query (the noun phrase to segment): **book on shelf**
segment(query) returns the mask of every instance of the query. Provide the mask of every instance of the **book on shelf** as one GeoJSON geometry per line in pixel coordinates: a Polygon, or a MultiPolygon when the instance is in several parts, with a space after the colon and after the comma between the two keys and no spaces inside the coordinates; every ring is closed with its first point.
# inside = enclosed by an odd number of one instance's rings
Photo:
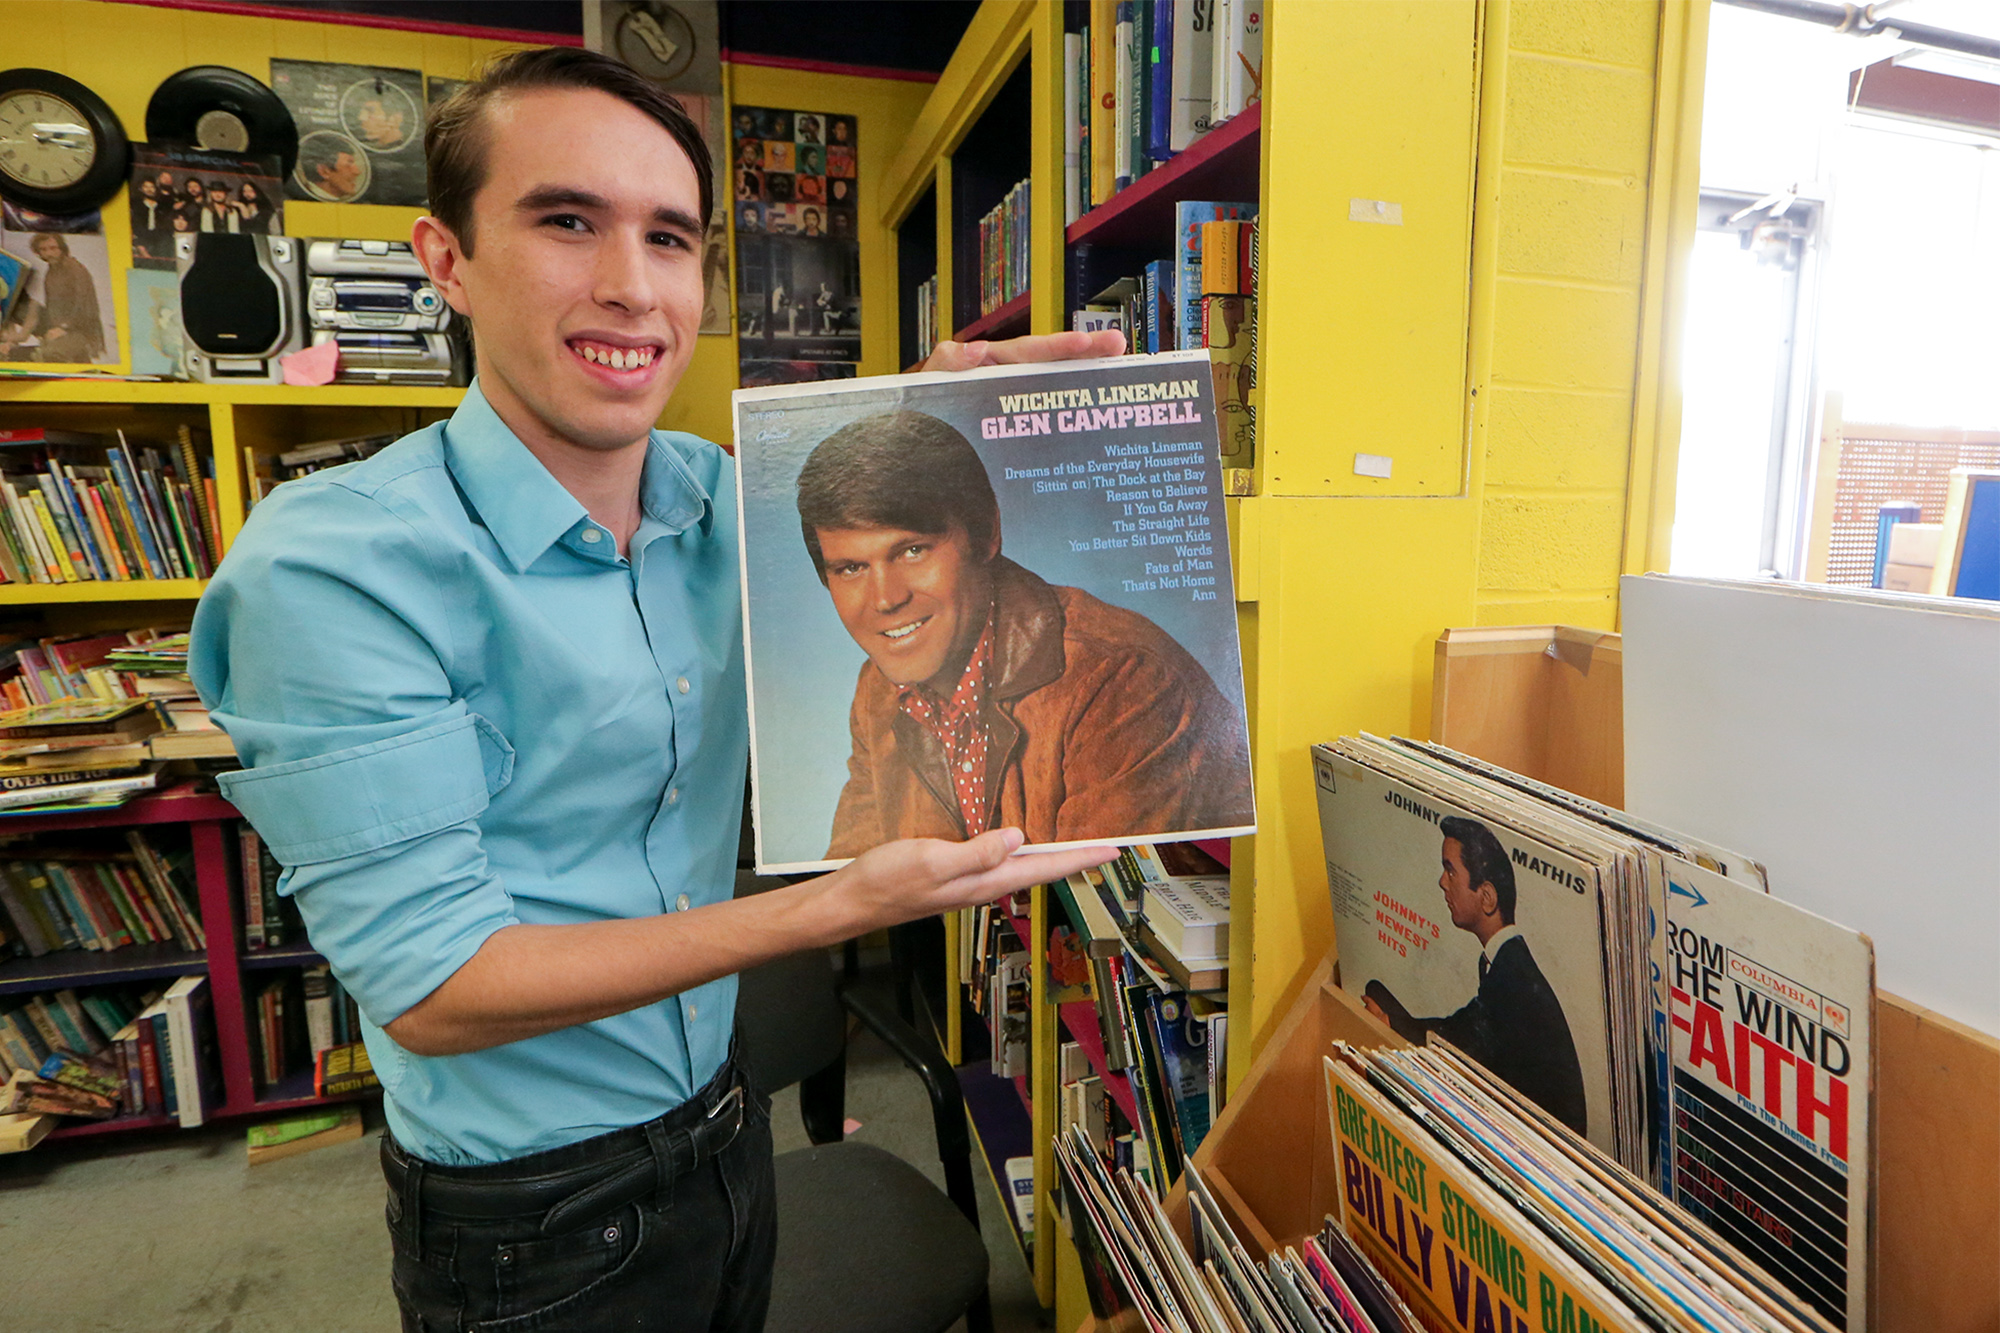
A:
{"type": "Polygon", "coordinates": [[[361,1107],[345,1105],[250,1126],[246,1136],[248,1165],[263,1164],[361,1138],[364,1130],[361,1107]]]}
{"type": "Polygon", "coordinates": [[[1076,221],[1087,208],[1083,169],[1086,151],[1083,135],[1087,119],[1086,103],[1088,83],[1086,33],[1073,31],[1064,33],[1063,46],[1064,95],[1064,226],[1076,221]]]}
{"type": "Polygon", "coordinates": [[[1210,123],[1217,127],[1260,100],[1263,60],[1263,0],[1214,0],[1216,12],[1213,40],[1210,123]]]}
{"type": "Polygon", "coordinates": [[[0,759],[21,755],[127,744],[147,737],[167,725],[160,709],[148,699],[60,699],[0,712],[0,759]]]}
{"type": "Polygon", "coordinates": [[[1033,1246],[1035,1231],[1033,1158],[1024,1156],[1007,1159],[1003,1165],[1003,1173],[1015,1223],[1025,1246],[1033,1246]]]}
{"type": "Polygon", "coordinates": [[[212,1013],[212,996],[206,975],[193,975],[177,979],[163,996],[176,1094],[173,1110],[183,1128],[198,1127],[220,1102],[212,1013]]]}
{"type": "Polygon", "coordinates": [[[1090,197],[1092,207],[1106,203],[1115,194],[1117,157],[1115,145],[1117,49],[1117,0],[1088,0],[1087,58],[1089,63],[1089,102],[1090,106],[1088,162],[1091,182],[1090,197]]]}
{"type": "Polygon", "coordinates": [[[981,316],[989,314],[1029,290],[1030,182],[1025,179],[1011,187],[1000,203],[981,218],[978,229],[981,284],[979,308],[981,316]]]}
{"type": "Polygon", "coordinates": [[[1343,985],[1408,1040],[1451,1043],[1530,1121],[1565,1127],[1708,1225],[1828,1320],[1855,1329],[1864,1324],[1871,1285],[1873,1191],[1868,1148],[1874,1132],[1873,949],[1867,938],[1771,896],[1757,863],[1427,743],[1358,737],[1312,748],[1343,985]]]}
{"type": "Polygon", "coordinates": [[[315,1056],[314,1092],[319,1097],[342,1096],[380,1087],[379,1079],[374,1072],[365,1046],[359,1039],[331,1047],[315,1056]]]}

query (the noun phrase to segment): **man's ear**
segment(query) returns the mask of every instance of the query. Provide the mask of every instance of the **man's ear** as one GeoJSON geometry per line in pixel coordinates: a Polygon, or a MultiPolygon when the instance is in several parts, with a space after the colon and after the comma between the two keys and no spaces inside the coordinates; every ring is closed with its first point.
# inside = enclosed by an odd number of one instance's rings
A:
{"type": "Polygon", "coordinates": [[[1499,914],[1497,890],[1490,880],[1479,884],[1476,893],[1482,914],[1495,917],[1499,914]]]}
{"type": "Polygon", "coordinates": [[[425,215],[414,223],[411,241],[412,249],[433,284],[451,307],[462,316],[469,318],[471,314],[460,269],[464,261],[464,253],[459,240],[451,229],[434,216],[425,215]]]}

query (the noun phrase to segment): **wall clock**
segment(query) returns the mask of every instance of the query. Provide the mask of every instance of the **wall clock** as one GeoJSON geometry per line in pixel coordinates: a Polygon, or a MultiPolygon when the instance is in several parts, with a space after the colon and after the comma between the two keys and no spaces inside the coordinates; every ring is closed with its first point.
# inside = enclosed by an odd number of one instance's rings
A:
{"type": "Polygon", "coordinates": [[[127,182],[132,149],[122,126],[108,105],[87,87],[63,75],[43,69],[17,68],[0,72],[0,196],[27,209],[50,214],[74,214],[98,209],[127,182]]]}

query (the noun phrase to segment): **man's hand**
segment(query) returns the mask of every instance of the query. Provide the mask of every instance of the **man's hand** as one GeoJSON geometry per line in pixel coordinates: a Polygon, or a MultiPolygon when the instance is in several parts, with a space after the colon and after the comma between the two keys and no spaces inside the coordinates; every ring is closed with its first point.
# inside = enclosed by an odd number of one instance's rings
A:
{"type": "Polygon", "coordinates": [[[919,369],[925,371],[963,371],[986,366],[1087,359],[1122,355],[1125,350],[1124,334],[1117,330],[1100,330],[1091,332],[1074,331],[1042,335],[1029,335],[1006,340],[963,343],[947,340],[940,342],[919,369]]]}
{"type": "Polygon", "coordinates": [[[1024,839],[1020,829],[995,830],[962,843],[928,839],[909,839],[878,846],[820,881],[853,916],[843,929],[843,938],[930,915],[989,902],[1026,887],[1062,879],[1080,870],[1105,864],[1117,856],[1115,847],[1092,847],[1014,856],[1024,839]]]}

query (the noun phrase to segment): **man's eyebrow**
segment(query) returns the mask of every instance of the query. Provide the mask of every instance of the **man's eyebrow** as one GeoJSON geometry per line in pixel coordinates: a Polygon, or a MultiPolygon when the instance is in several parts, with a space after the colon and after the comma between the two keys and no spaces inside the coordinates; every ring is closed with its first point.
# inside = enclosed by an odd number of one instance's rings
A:
{"type": "MultiPolygon", "coordinates": [[[[582,209],[603,212],[612,210],[611,200],[576,186],[546,185],[532,189],[518,199],[516,205],[517,211],[530,212],[561,208],[582,209]]],[[[703,236],[705,229],[694,215],[682,209],[662,206],[654,209],[651,219],[653,225],[665,227],[697,237],[703,236]]]]}
{"type": "Polygon", "coordinates": [[[531,190],[518,199],[516,205],[517,210],[530,211],[562,207],[608,210],[611,204],[603,197],[576,187],[545,185],[531,190]]]}

